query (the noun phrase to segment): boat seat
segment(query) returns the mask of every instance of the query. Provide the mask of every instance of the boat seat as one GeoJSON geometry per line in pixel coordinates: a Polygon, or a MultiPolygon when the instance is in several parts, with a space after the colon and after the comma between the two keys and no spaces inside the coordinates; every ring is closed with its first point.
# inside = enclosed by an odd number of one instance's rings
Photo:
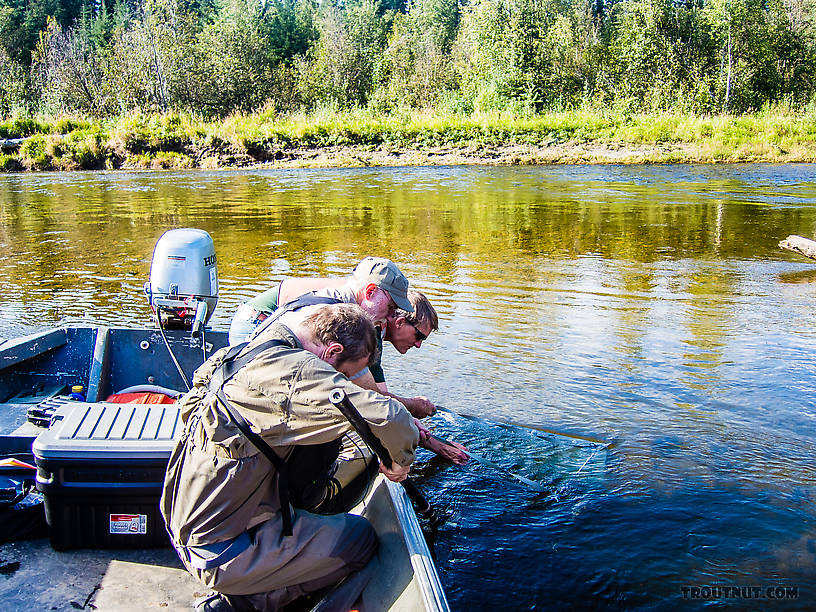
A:
{"type": "Polygon", "coordinates": [[[59,347],[64,346],[68,341],[68,332],[66,328],[57,328],[38,334],[23,337],[19,339],[4,342],[0,350],[0,370],[10,367],[44,354],[59,347]]]}

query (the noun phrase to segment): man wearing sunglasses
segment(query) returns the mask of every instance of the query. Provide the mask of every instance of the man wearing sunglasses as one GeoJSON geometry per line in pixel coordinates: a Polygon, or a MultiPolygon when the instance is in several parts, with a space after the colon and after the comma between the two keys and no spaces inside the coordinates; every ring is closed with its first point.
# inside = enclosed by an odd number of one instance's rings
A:
{"type": "Polygon", "coordinates": [[[390,342],[400,354],[404,354],[413,347],[420,348],[422,343],[427,339],[431,332],[438,330],[438,315],[426,296],[419,291],[409,290],[407,296],[413,307],[413,311],[398,309],[387,318],[384,339],[390,342]]]}
{"type": "MultiPolygon", "coordinates": [[[[412,348],[419,348],[432,332],[438,330],[438,315],[426,296],[419,291],[409,290],[407,296],[413,307],[413,312],[397,309],[387,320],[383,339],[389,341],[400,354],[404,354],[412,348]]],[[[417,420],[415,423],[419,429],[423,447],[450,461],[461,465],[469,461],[464,447],[455,442],[447,444],[433,437],[430,432],[417,420]]],[[[435,407],[426,397],[402,398],[389,393],[385,384],[381,366],[377,363],[369,366],[373,377],[377,382],[377,390],[390,396],[404,404],[415,417],[419,413],[433,414],[435,407]]]]}

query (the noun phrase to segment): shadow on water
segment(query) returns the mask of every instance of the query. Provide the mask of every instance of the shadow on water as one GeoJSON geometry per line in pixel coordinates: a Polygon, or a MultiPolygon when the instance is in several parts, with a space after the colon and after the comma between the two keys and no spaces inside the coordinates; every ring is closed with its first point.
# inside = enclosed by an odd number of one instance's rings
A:
{"type": "Polygon", "coordinates": [[[812,269],[808,270],[805,270],[787,273],[783,273],[779,275],[779,282],[786,284],[807,284],[816,283],[816,269],[812,269]]]}
{"type": "MultiPolygon", "coordinates": [[[[683,596],[683,587],[751,585],[796,587],[799,598],[785,602],[787,609],[809,609],[812,596],[810,577],[816,565],[812,527],[813,487],[796,487],[787,495],[691,475],[678,482],[653,483],[632,481],[625,451],[609,451],[609,455],[594,461],[586,473],[574,476],[575,467],[588,448],[535,448],[535,441],[503,439],[489,443],[499,453],[516,455],[504,464],[526,470],[548,486],[543,495],[522,489],[470,465],[462,469],[433,462],[420,471],[425,488],[434,492],[434,503],[442,503],[448,518],[436,538],[437,558],[443,573],[453,572],[460,580],[448,586],[455,601],[467,600],[480,609],[619,609],[699,607],[712,602],[683,596]],[[478,605],[471,591],[478,584],[478,605]]],[[[653,450],[666,457],[681,457],[684,448],[676,439],[656,439],[653,450]]],[[[741,609],[756,609],[756,602],[737,599],[727,603],[741,609]]],[[[466,432],[449,432],[453,438],[466,432]]]]}

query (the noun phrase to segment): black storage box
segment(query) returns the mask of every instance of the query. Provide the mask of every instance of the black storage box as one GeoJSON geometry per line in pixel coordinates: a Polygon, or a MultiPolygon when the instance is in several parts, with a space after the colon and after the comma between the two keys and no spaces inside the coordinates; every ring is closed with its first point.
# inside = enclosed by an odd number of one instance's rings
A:
{"type": "Polygon", "coordinates": [[[51,545],[58,550],[77,548],[142,548],[166,546],[170,544],[159,509],[159,504],[165,472],[174,441],[182,428],[179,409],[176,405],[152,405],[73,402],[58,409],[54,415],[50,429],[38,436],[32,447],[37,467],[37,487],[44,494],[46,518],[50,528],[51,545]]]}

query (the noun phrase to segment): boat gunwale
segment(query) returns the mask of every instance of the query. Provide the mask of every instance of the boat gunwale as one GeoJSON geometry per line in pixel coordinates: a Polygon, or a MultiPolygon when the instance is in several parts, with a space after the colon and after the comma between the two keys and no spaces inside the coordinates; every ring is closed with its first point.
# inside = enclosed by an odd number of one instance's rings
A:
{"type": "Polygon", "coordinates": [[[416,583],[422,595],[427,610],[435,610],[441,612],[449,612],[450,608],[428,545],[412,505],[403,487],[383,477],[387,486],[397,520],[402,527],[401,529],[413,569],[416,583]]]}

